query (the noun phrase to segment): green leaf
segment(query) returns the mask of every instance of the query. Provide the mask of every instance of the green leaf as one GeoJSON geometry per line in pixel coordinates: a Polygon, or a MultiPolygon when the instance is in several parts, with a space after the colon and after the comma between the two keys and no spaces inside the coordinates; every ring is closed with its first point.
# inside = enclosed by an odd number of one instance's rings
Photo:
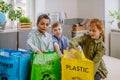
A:
{"type": "Polygon", "coordinates": [[[107,23],[110,23],[112,25],[114,21],[115,20],[112,20],[107,23]]]}
{"type": "Polygon", "coordinates": [[[111,25],[114,21],[115,20],[120,20],[120,7],[119,9],[112,12],[113,11],[108,10],[109,12],[109,16],[111,16],[113,20],[110,20],[109,22],[111,25]]]}
{"type": "Polygon", "coordinates": [[[109,10],[109,15],[112,16],[114,16],[114,13],[110,11],[109,10]]]}
{"type": "Polygon", "coordinates": [[[120,20],[120,16],[118,14],[117,19],[120,20]]]}
{"type": "Polygon", "coordinates": [[[27,17],[20,17],[19,20],[20,23],[30,23],[31,22],[29,18],[27,17]]]}

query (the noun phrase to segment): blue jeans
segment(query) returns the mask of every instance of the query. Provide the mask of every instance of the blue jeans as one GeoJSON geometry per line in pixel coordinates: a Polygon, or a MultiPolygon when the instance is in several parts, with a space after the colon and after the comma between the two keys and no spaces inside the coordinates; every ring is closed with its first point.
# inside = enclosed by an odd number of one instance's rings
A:
{"type": "Polygon", "coordinates": [[[97,71],[94,77],[94,80],[101,80],[101,77],[99,73],[97,71]]]}

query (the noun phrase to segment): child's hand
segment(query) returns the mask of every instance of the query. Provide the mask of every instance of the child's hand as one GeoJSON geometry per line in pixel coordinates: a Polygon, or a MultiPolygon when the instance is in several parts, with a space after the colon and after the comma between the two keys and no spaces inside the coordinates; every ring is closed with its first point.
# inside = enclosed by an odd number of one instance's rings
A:
{"type": "Polygon", "coordinates": [[[81,46],[78,46],[76,49],[80,51],[82,50],[81,46]]]}
{"type": "Polygon", "coordinates": [[[43,53],[39,50],[37,50],[36,52],[37,54],[41,54],[43,53]]]}
{"type": "Polygon", "coordinates": [[[57,42],[54,42],[53,45],[55,50],[60,56],[61,58],[63,56],[62,52],[60,50],[59,46],[57,42]]]}
{"type": "Polygon", "coordinates": [[[69,50],[70,53],[74,53],[74,49],[72,48],[70,49],[69,50]]]}
{"type": "Polygon", "coordinates": [[[72,58],[75,58],[74,49],[70,48],[72,49],[69,49],[70,54],[68,55],[72,58]]]}
{"type": "Polygon", "coordinates": [[[46,51],[47,50],[43,49],[41,51],[42,53],[46,51]]]}

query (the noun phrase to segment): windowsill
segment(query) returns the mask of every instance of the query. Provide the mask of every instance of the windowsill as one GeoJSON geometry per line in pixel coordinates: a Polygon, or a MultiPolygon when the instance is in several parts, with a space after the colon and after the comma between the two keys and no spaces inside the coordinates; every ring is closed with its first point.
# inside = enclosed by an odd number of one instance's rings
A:
{"type": "Polygon", "coordinates": [[[120,32],[120,29],[111,29],[111,31],[113,31],[120,32]]]}
{"type": "Polygon", "coordinates": [[[0,30],[0,34],[1,33],[7,32],[5,33],[10,32],[17,32],[19,30],[15,29],[7,29],[3,30],[0,30]]]}
{"type": "MultiPolygon", "coordinates": [[[[0,33],[5,33],[12,32],[16,32],[21,31],[16,28],[8,28],[4,30],[0,30],[0,33]]],[[[31,31],[32,30],[38,29],[36,27],[32,27],[31,31]]],[[[25,30],[30,30],[28,29],[22,29],[25,30]]]]}

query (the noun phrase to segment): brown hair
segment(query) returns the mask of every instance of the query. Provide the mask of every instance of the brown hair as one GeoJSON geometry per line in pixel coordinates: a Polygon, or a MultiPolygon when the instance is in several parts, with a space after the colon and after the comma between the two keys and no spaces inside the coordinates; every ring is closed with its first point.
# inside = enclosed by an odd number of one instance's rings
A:
{"type": "Polygon", "coordinates": [[[101,35],[104,43],[105,41],[105,36],[104,27],[102,21],[96,18],[92,19],[91,20],[89,26],[90,27],[94,27],[98,29],[100,32],[101,30],[101,35]]]}
{"type": "Polygon", "coordinates": [[[39,24],[40,20],[44,18],[49,20],[49,24],[50,23],[50,19],[48,15],[47,14],[43,14],[39,16],[37,20],[37,24],[39,24]]]}
{"type": "Polygon", "coordinates": [[[52,29],[58,27],[60,25],[62,25],[58,22],[60,21],[56,21],[56,22],[52,24],[52,29]]]}

